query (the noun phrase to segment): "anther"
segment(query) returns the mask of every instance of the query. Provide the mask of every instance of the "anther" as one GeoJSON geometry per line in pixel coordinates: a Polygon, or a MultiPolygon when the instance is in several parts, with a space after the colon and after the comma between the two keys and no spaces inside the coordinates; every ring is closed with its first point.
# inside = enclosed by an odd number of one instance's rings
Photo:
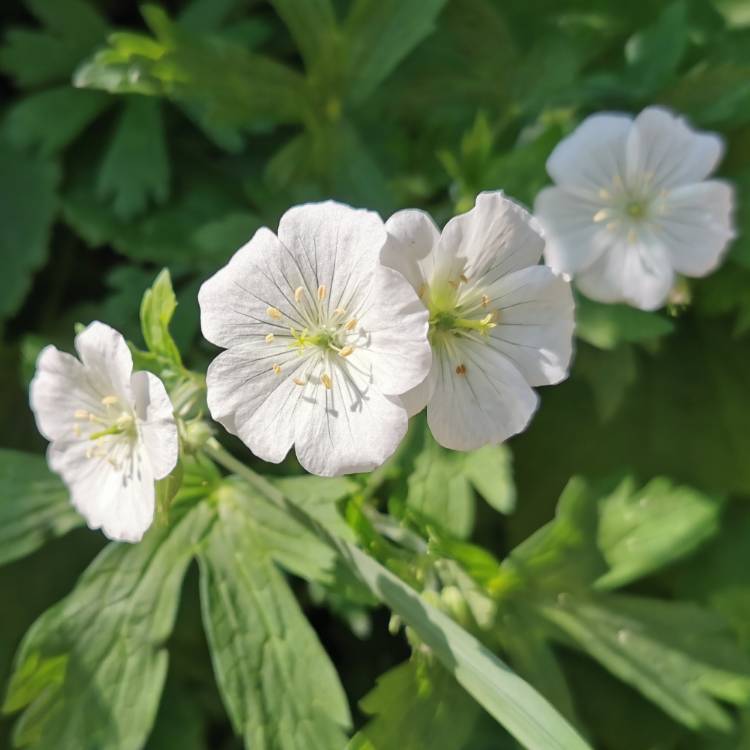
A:
{"type": "Polygon", "coordinates": [[[483,294],[481,298],[481,306],[486,308],[489,304],[490,303],[490,299],[488,295],[487,294],[483,294]]]}
{"type": "Polygon", "coordinates": [[[299,303],[301,301],[304,294],[304,290],[302,286],[300,286],[295,289],[294,293],[294,297],[295,301],[299,303]]]}
{"type": "Polygon", "coordinates": [[[346,331],[351,331],[355,328],[357,324],[357,320],[355,318],[351,318],[345,326],[346,331]]]}
{"type": "Polygon", "coordinates": [[[274,342],[273,341],[275,337],[273,333],[270,333],[265,336],[265,341],[268,343],[274,342]]]}
{"type": "Polygon", "coordinates": [[[282,313],[278,308],[272,307],[268,307],[266,311],[268,316],[275,320],[278,320],[282,318],[282,313]]]}
{"type": "Polygon", "coordinates": [[[325,299],[327,290],[326,290],[326,286],[322,285],[318,287],[317,294],[319,300],[321,301],[325,299]]]}
{"type": "Polygon", "coordinates": [[[294,383],[299,386],[303,386],[306,385],[306,381],[302,379],[296,377],[292,379],[294,383]]]}
{"type": "Polygon", "coordinates": [[[460,275],[460,280],[465,283],[469,282],[468,281],[468,279],[463,273],[461,274],[460,275]]]}
{"type": "Polygon", "coordinates": [[[320,379],[326,389],[329,390],[332,388],[332,379],[327,373],[323,373],[320,379]]]}
{"type": "Polygon", "coordinates": [[[333,312],[333,317],[341,317],[346,315],[346,310],[342,307],[337,307],[333,312]]]}
{"type": "Polygon", "coordinates": [[[101,399],[101,403],[105,406],[109,407],[117,403],[119,399],[117,396],[111,395],[107,395],[101,399]]]}
{"type": "Polygon", "coordinates": [[[457,289],[460,283],[452,280],[448,280],[448,283],[452,288],[457,289]]]}
{"type": "Polygon", "coordinates": [[[275,363],[271,366],[273,371],[276,375],[280,375],[282,371],[282,367],[279,364],[275,363]]]}
{"type": "Polygon", "coordinates": [[[343,357],[347,357],[353,353],[354,349],[352,346],[348,345],[343,347],[343,348],[339,350],[339,356],[343,357]]]}
{"type": "Polygon", "coordinates": [[[608,209],[600,209],[594,214],[593,219],[594,223],[599,223],[608,219],[610,215],[608,209]]]}
{"type": "Polygon", "coordinates": [[[426,291],[427,287],[427,285],[423,283],[424,284],[421,284],[418,290],[418,297],[421,299],[424,295],[426,291]]]}
{"type": "Polygon", "coordinates": [[[465,364],[461,363],[456,368],[456,374],[461,375],[465,375],[466,373],[466,368],[465,364]]]}
{"type": "Polygon", "coordinates": [[[76,409],[74,412],[74,418],[77,419],[88,419],[89,415],[89,412],[83,409],[76,409]]]}

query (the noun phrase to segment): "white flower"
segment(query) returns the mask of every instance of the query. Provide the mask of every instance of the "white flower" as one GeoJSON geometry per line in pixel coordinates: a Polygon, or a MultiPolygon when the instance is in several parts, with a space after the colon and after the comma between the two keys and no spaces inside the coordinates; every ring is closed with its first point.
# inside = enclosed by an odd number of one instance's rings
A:
{"type": "Polygon", "coordinates": [[[178,459],[178,436],[171,403],[162,382],[149,372],[133,372],[132,357],[121,334],[101,322],[94,322],[76,336],[75,347],[80,360],[49,345],[40,353],[30,391],[30,400],[39,430],[51,442],[48,448],[48,463],[60,475],[70,490],[72,502],[92,529],[101,528],[105,535],[114,540],[138,542],[153,521],[155,500],[154,481],[170,474],[178,459]]]}
{"type": "Polygon", "coordinates": [[[408,418],[397,397],[424,379],[432,358],[427,340],[427,316],[414,291],[402,276],[381,264],[379,256],[386,239],[385,227],[377,214],[333,202],[295,206],[282,216],[277,235],[262,227],[225,267],[203,284],[199,293],[202,331],[210,342],[227,349],[212,362],[207,373],[208,405],[213,417],[241,439],[257,457],[279,463],[294,443],[300,464],[312,473],[328,476],[370,470],[384,462],[393,452],[406,431],[408,418]]]}
{"type": "Polygon", "coordinates": [[[474,209],[449,221],[441,234],[427,213],[411,209],[395,213],[386,224],[390,239],[382,255],[385,263],[400,271],[410,281],[429,310],[430,340],[433,347],[433,364],[427,379],[402,399],[412,415],[427,405],[428,424],[437,441],[448,449],[467,450],[502,441],[524,429],[537,406],[537,397],[531,386],[556,383],[566,377],[572,348],[573,302],[569,285],[545,266],[538,265],[545,244],[534,220],[528,212],[498,191],[478,195],[474,209]]]}
{"type": "Polygon", "coordinates": [[[546,233],[546,260],[553,269],[574,276],[577,286],[590,298],[604,302],[625,302],[645,310],[658,309],[665,301],[674,283],[674,272],[693,277],[706,275],[716,267],[733,233],[731,219],[733,199],[731,186],[719,181],[705,179],[717,165],[722,153],[722,141],[717,135],[692,131],[684,121],[661,108],[649,107],[634,119],[623,114],[597,114],[586,119],[571,135],[559,143],[547,161],[547,170],[557,185],[539,192],[534,210],[546,233]]]}

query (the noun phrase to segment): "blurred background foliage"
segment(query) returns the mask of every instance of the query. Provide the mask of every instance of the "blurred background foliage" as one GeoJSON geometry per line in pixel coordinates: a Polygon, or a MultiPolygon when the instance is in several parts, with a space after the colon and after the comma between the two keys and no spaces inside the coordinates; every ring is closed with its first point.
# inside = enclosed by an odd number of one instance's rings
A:
{"type": "MultiPolygon", "coordinates": [[[[496,646],[603,750],[737,750],[750,747],[750,713],[717,703],[748,704],[748,682],[735,676],[750,656],[750,189],[750,4],[745,0],[612,1],[608,0],[187,0],[140,7],[120,0],[11,0],[0,7],[0,260],[0,409],[3,448],[41,452],[25,392],[37,353],[49,341],[69,350],[74,322],[102,319],[138,342],[138,309],[143,292],[161,267],[170,266],[179,303],[172,328],[188,365],[200,370],[212,355],[199,333],[196,290],[261,224],[273,227],[290,204],[332,197],[388,213],[406,206],[424,207],[440,222],[472,205],[477,191],[501,188],[528,205],[547,180],[544,163],[555,144],[591,111],[640,109],[656,102],[676,109],[699,127],[722,132],[728,148],[720,174],[736,184],[738,237],[718,273],[680,286],[666,311],[654,314],[579,300],[577,353],[569,381],[543,391],[541,407],[529,430],[496,454],[465,459],[425,442],[409,447],[403,477],[390,483],[388,507],[396,517],[406,508],[447,528],[446,549],[471,536],[504,565],[499,587],[510,587],[496,646]],[[514,600],[514,581],[531,574],[536,595],[514,600]]],[[[216,690],[200,621],[195,570],[190,571],[172,640],[169,682],[149,748],[238,748],[216,690]]],[[[66,593],[104,539],[79,528],[23,560],[0,568],[0,676],[5,682],[19,638],[38,614],[66,593]]],[[[295,588],[340,673],[352,706],[370,692],[378,676],[408,657],[406,644],[388,635],[386,616],[295,582],[295,588]]],[[[391,748],[387,727],[399,726],[397,695],[417,695],[428,677],[405,665],[385,676],[361,707],[386,719],[370,723],[371,748],[391,748]]],[[[431,739],[437,749],[514,747],[494,722],[480,715],[466,731],[431,739]]],[[[404,721],[432,726],[437,698],[460,713],[477,708],[438,675],[431,683],[433,705],[413,705],[404,721]]],[[[448,550],[468,568],[487,561],[470,545],[448,550]]],[[[398,737],[400,747],[418,750],[425,734],[398,737]]],[[[9,741],[10,719],[0,722],[0,746],[9,741]]]]}

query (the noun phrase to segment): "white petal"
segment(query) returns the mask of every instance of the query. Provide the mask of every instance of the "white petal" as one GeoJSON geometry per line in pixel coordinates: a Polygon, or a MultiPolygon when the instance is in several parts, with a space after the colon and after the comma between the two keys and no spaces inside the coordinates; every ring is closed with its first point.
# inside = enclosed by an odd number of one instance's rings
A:
{"type": "Polygon", "coordinates": [[[430,368],[432,358],[431,349],[427,336],[428,328],[428,314],[413,288],[399,272],[379,265],[374,273],[367,308],[360,321],[360,327],[369,340],[364,349],[354,351],[366,356],[371,366],[375,385],[382,393],[393,395],[403,394],[424,380],[430,368]]]}
{"type": "MultiPolygon", "coordinates": [[[[406,410],[409,417],[412,417],[422,411],[429,401],[434,385],[434,381],[428,372],[427,377],[418,385],[406,393],[399,396],[400,401],[402,405],[406,410]]],[[[432,368],[436,367],[433,356],[433,363],[432,368]]]]}
{"type": "Polygon", "coordinates": [[[118,469],[105,458],[86,456],[89,446],[86,441],[68,443],[63,441],[50,444],[48,451],[48,460],[52,469],[60,474],[70,490],[72,502],[92,529],[101,528],[105,535],[116,541],[138,542],[153,522],[155,501],[154,479],[148,459],[143,450],[137,450],[131,458],[126,459],[127,447],[123,440],[121,452],[112,454],[122,459],[122,467],[118,469]]]}
{"type": "Polygon", "coordinates": [[[350,310],[362,290],[368,288],[374,268],[379,264],[381,250],[385,244],[387,236],[383,222],[376,213],[331,201],[321,203],[307,204],[290,208],[281,218],[278,231],[279,239],[296,259],[300,267],[304,269],[314,291],[323,286],[326,290],[324,303],[330,312],[339,307],[350,310]]]}
{"type": "Polygon", "coordinates": [[[583,293],[592,299],[606,303],[624,302],[644,310],[654,310],[663,305],[672,286],[674,276],[667,252],[661,244],[655,241],[638,241],[631,243],[626,239],[622,239],[588,269],[576,278],[576,283],[583,293]]]}
{"type": "Polygon", "coordinates": [[[72,439],[75,420],[74,415],[77,410],[83,409],[97,413],[102,407],[99,394],[88,381],[84,367],[74,356],[58,350],[53,346],[47,346],[41,352],[37,360],[36,371],[30,386],[30,404],[35,416],[37,426],[42,435],[49,440],[72,439]]]}
{"type": "Polygon", "coordinates": [[[86,369],[87,378],[92,385],[102,396],[115,395],[121,398],[126,404],[132,404],[133,399],[130,387],[130,382],[133,366],[132,356],[122,335],[106,324],[95,321],[75,337],[75,346],[81,361],[86,369]]]}
{"type": "Polygon", "coordinates": [[[544,246],[541,229],[535,219],[522,207],[507,197],[501,191],[480,193],[473,209],[450,220],[444,228],[436,253],[436,274],[455,277],[462,273],[471,280],[484,276],[484,283],[490,283],[505,274],[538,263],[544,246]]]}
{"type": "Polygon", "coordinates": [[[563,188],[549,187],[542,190],[537,196],[535,202],[535,214],[543,228],[546,242],[544,252],[546,263],[557,272],[574,274],[592,264],[611,244],[612,238],[604,222],[595,222],[594,217],[602,207],[602,203],[593,197],[569,192],[563,188]]]}
{"type": "Polygon", "coordinates": [[[711,173],[719,161],[723,151],[723,142],[717,134],[696,132],[690,128],[684,120],[659,107],[649,107],[636,117],[627,142],[627,166],[628,182],[632,183],[642,179],[644,175],[650,176],[655,186],[666,188],[702,180],[711,173]]]}
{"type": "Polygon", "coordinates": [[[520,270],[501,279],[486,292],[490,298],[490,307],[499,310],[498,324],[491,332],[488,340],[491,345],[511,360],[532,386],[557,383],[567,377],[572,350],[572,339],[574,327],[574,303],[570,285],[544,265],[520,270]]]}
{"type": "Polygon", "coordinates": [[[632,117],[623,114],[603,113],[588,117],[579,125],[573,133],[564,139],[557,145],[548,159],[546,165],[548,173],[558,185],[596,193],[600,188],[609,188],[616,177],[625,178],[625,157],[627,136],[632,124],[632,117]]]}
{"type": "Polygon", "coordinates": [[[449,355],[443,348],[437,353],[434,369],[435,388],[427,408],[428,424],[436,440],[445,447],[456,450],[475,450],[486,444],[501,442],[525,428],[537,407],[538,398],[517,368],[503,355],[485,343],[463,339],[449,355]],[[466,372],[460,375],[455,371],[462,364],[466,372]]]}
{"type": "Polygon", "coordinates": [[[135,409],[139,422],[139,432],[152,468],[155,479],[160,479],[168,475],[174,468],[177,462],[179,453],[178,433],[171,402],[162,381],[155,375],[149,372],[137,372],[132,375],[131,384],[135,399],[135,409]]]}
{"type": "Polygon", "coordinates": [[[415,209],[406,209],[396,213],[389,218],[385,226],[388,233],[388,238],[381,255],[384,264],[400,272],[417,291],[430,275],[431,268],[433,261],[432,254],[440,239],[440,232],[431,217],[423,211],[415,209]]]}
{"type": "Polygon", "coordinates": [[[666,247],[672,264],[677,272],[691,276],[704,276],[718,265],[729,242],[734,235],[732,224],[733,192],[730,185],[717,181],[706,181],[699,183],[683,186],[670,191],[666,200],[666,208],[663,216],[655,219],[658,235],[666,247]]]}
{"type": "Polygon", "coordinates": [[[237,435],[255,455],[267,461],[278,463],[284,459],[293,442],[295,413],[299,402],[310,388],[297,385],[293,378],[305,380],[309,374],[310,358],[300,356],[283,341],[277,341],[270,344],[251,342],[236,346],[222,353],[210,364],[207,374],[207,400],[210,414],[231,433],[237,435]],[[274,371],[273,365],[281,367],[280,375],[274,371]]]}
{"type": "Polygon", "coordinates": [[[309,472],[324,476],[336,476],[349,473],[370,471],[383,464],[393,453],[406,432],[408,421],[407,413],[400,403],[363,384],[361,380],[349,377],[343,369],[335,369],[331,374],[331,390],[319,387],[310,392],[310,397],[301,402],[295,433],[295,450],[301,465],[309,472]]]}

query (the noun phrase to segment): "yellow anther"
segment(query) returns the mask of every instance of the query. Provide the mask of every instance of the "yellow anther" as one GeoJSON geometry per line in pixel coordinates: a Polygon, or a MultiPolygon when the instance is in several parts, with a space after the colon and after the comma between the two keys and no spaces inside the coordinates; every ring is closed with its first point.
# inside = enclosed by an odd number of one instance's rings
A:
{"type": "Polygon", "coordinates": [[[488,306],[490,302],[490,298],[487,294],[483,294],[481,298],[481,305],[486,308],[488,306]]]}
{"type": "Polygon", "coordinates": [[[74,418],[77,419],[88,419],[89,415],[89,412],[83,409],[76,409],[74,412],[74,418]]]}
{"type": "Polygon", "coordinates": [[[333,316],[336,317],[341,317],[345,316],[347,311],[342,307],[337,307],[333,312],[333,316]]]}
{"type": "Polygon", "coordinates": [[[325,299],[327,291],[325,286],[323,285],[322,285],[318,287],[317,294],[319,300],[321,301],[325,299]]]}
{"type": "Polygon", "coordinates": [[[330,376],[326,373],[321,374],[321,381],[326,389],[329,390],[332,388],[332,380],[330,376]]]}
{"type": "Polygon", "coordinates": [[[608,209],[600,209],[594,214],[593,219],[594,223],[599,223],[608,219],[610,215],[608,209]]]}
{"type": "Polygon", "coordinates": [[[461,375],[465,375],[466,373],[466,368],[465,364],[461,363],[456,368],[456,374],[461,375]]]}
{"type": "Polygon", "coordinates": [[[343,348],[339,350],[339,356],[343,357],[347,357],[353,353],[354,349],[352,346],[348,345],[343,347],[343,348]]]}
{"type": "Polygon", "coordinates": [[[421,299],[424,295],[427,289],[427,285],[423,283],[424,284],[421,284],[418,290],[418,297],[421,299]]]}
{"type": "Polygon", "coordinates": [[[282,313],[278,308],[272,307],[268,307],[266,311],[268,316],[275,320],[278,320],[282,318],[282,313]]]}
{"type": "Polygon", "coordinates": [[[101,403],[105,406],[109,407],[117,403],[119,399],[117,396],[111,395],[107,395],[101,399],[101,403]]]}
{"type": "Polygon", "coordinates": [[[304,289],[301,285],[295,289],[294,293],[294,297],[295,301],[299,303],[301,301],[304,294],[304,289]]]}
{"type": "Polygon", "coordinates": [[[303,386],[306,385],[306,381],[302,379],[294,377],[293,380],[294,383],[299,386],[303,386]]]}
{"type": "Polygon", "coordinates": [[[276,363],[275,362],[272,366],[273,371],[276,375],[280,375],[282,371],[282,367],[276,363]]]}
{"type": "Polygon", "coordinates": [[[268,343],[274,342],[273,341],[275,337],[274,334],[270,333],[265,336],[265,341],[268,343]]]}
{"type": "Polygon", "coordinates": [[[357,320],[354,318],[350,319],[345,326],[346,331],[353,331],[357,324],[357,320]]]}

